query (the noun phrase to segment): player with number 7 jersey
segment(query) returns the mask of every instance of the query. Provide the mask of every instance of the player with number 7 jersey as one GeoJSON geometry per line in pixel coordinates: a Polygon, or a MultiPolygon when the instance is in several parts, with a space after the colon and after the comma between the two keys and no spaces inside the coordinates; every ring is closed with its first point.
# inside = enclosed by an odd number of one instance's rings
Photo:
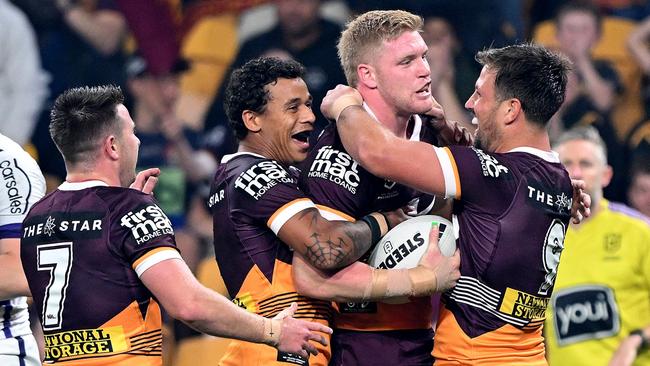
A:
{"type": "Polygon", "coordinates": [[[67,365],[92,365],[99,364],[142,365],[159,364],[162,350],[161,317],[158,303],[137,276],[160,261],[178,256],[170,222],[151,196],[130,188],[110,187],[98,180],[76,183],[65,182],[55,191],[36,204],[24,221],[21,245],[21,258],[44,332],[45,344],[45,363],[61,363],[67,365]]]}

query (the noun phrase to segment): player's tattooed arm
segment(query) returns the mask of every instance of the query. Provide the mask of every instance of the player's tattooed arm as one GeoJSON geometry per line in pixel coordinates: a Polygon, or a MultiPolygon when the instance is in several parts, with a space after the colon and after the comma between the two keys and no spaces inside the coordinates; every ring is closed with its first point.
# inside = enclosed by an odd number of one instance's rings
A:
{"type": "Polygon", "coordinates": [[[354,262],[363,256],[371,247],[389,228],[406,219],[405,214],[398,215],[392,212],[387,221],[382,214],[377,214],[372,218],[352,222],[342,221],[330,221],[322,217],[317,209],[309,208],[298,213],[284,224],[278,235],[282,240],[305,258],[313,266],[322,270],[328,270],[342,268],[354,262]],[[372,227],[376,222],[377,226],[374,231],[372,227]]]}
{"type": "Polygon", "coordinates": [[[305,245],[306,251],[305,256],[315,267],[323,269],[342,267],[351,263],[362,256],[371,247],[371,233],[368,226],[344,222],[340,222],[341,229],[335,226],[328,233],[321,230],[330,228],[321,228],[318,221],[319,213],[315,210],[306,210],[298,214],[309,218],[311,235],[305,245]],[[346,229],[345,226],[352,226],[346,229]]]}

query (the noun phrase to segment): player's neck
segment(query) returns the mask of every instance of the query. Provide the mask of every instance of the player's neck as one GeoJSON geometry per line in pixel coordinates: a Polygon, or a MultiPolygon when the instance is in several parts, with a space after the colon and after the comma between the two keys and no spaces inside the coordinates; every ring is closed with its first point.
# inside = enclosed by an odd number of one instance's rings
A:
{"type": "Polygon", "coordinates": [[[92,164],[88,163],[78,163],[74,165],[66,163],[67,174],[66,177],[66,181],[71,183],[86,182],[84,181],[98,180],[103,182],[110,186],[122,187],[122,184],[120,180],[119,169],[117,166],[111,166],[112,162],[98,161],[92,164]]]}
{"type": "Polygon", "coordinates": [[[238,152],[246,152],[255,154],[284,163],[292,164],[288,162],[283,161],[281,152],[279,154],[277,147],[273,146],[269,141],[263,138],[259,135],[252,135],[239,142],[238,152]]]}
{"type": "Polygon", "coordinates": [[[402,138],[406,138],[406,133],[409,120],[411,116],[400,116],[397,111],[382,98],[376,94],[372,94],[367,97],[363,95],[365,102],[378,121],[397,136],[402,138]]]}
{"type": "Polygon", "coordinates": [[[109,175],[102,174],[99,172],[68,172],[66,176],[66,181],[72,183],[76,183],[90,181],[94,180],[101,181],[105,183],[109,186],[115,186],[120,187],[122,185],[118,177],[112,177],[109,175]]]}
{"type": "Polygon", "coordinates": [[[539,128],[528,123],[518,125],[518,127],[506,128],[503,133],[500,140],[496,145],[493,152],[503,153],[519,147],[530,147],[545,151],[551,151],[550,140],[545,128],[539,128]]]}

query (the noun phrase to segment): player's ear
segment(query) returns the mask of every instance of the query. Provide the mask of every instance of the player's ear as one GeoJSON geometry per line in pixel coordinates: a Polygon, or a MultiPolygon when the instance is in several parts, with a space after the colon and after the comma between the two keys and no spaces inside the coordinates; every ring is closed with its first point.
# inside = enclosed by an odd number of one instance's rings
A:
{"type": "Polygon", "coordinates": [[[376,76],[376,72],[373,66],[366,64],[358,64],[357,69],[358,85],[363,85],[369,89],[373,89],[377,88],[376,76]]]}
{"type": "Polygon", "coordinates": [[[111,160],[115,160],[119,159],[120,151],[118,141],[115,135],[110,135],[105,137],[102,144],[102,148],[104,152],[111,160]]]}
{"type": "Polygon", "coordinates": [[[261,119],[258,113],[250,110],[244,110],[242,113],[242,119],[246,128],[250,131],[255,133],[261,131],[261,119]]]}
{"type": "Polygon", "coordinates": [[[505,124],[508,125],[516,121],[522,111],[521,107],[521,103],[519,99],[515,98],[510,99],[505,101],[504,110],[505,108],[505,117],[504,115],[505,124]]]}

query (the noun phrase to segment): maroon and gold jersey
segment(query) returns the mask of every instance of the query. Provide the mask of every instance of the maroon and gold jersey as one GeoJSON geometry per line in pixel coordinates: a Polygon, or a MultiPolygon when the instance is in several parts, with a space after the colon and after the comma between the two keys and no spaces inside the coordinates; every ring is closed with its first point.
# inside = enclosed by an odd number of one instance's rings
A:
{"type": "Polygon", "coordinates": [[[455,364],[466,362],[490,365],[518,364],[545,365],[542,329],[546,310],[553,288],[571,210],[572,190],[570,179],[555,153],[526,147],[517,148],[505,153],[488,153],[474,147],[434,148],[443,169],[447,196],[455,198],[454,215],[454,227],[459,230],[457,242],[461,257],[460,271],[461,277],[456,287],[443,295],[443,303],[438,322],[434,353],[437,365],[455,364]]]}
{"type": "MultiPolygon", "coordinates": [[[[409,204],[416,206],[418,212],[427,212],[434,201],[432,197],[418,192],[406,186],[374,176],[358,164],[346,151],[333,124],[325,129],[307,158],[301,165],[300,187],[316,204],[323,216],[331,220],[346,220],[351,221],[375,211],[393,210],[409,204]]],[[[430,298],[413,298],[409,303],[396,305],[381,302],[347,303],[338,304],[339,312],[336,316],[335,325],[337,329],[364,331],[384,331],[420,329],[431,329],[432,308],[430,298]]],[[[419,140],[431,143],[436,141],[436,133],[416,116],[409,123],[408,131],[411,140],[419,140]]]]}
{"type": "Polygon", "coordinates": [[[68,365],[161,365],[161,315],[159,305],[138,277],[145,271],[163,260],[181,257],[175,247],[173,232],[170,222],[151,196],[129,188],[110,187],[98,180],[79,183],[63,183],[58,189],[35,204],[23,223],[21,246],[21,258],[25,272],[43,328],[45,341],[45,363],[57,363],[68,365]]]}
{"type": "MultiPolygon", "coordinates": [[[[276,161],[251,153],[239,153],[224,157],[212,184],[208,205],[212,211],[214,223],[214,246],[216,258],[225,284],[230,296],[237,305],[251,312],[270,318],[294,302],[299,305],[294,317],[326,324],[332,319],[333,310],[329,302],[311,299],[297,294],[292,278],[292,249],[278,238],[277,234],[285,223],[296,214],[305,209],[314,207],[313,202],[298,189],[296,173],[290,168],[283,166],[276,161]]],[[[225,365],[236,365],[303,364],[307,361],[298,356],[282,353],[269,346],[233,340],[221,363],[225,365]]],[[[317,344],[320,354],[308,360],[310,365],[327,365],[330,355],[330,348],[317,344]]]]}

